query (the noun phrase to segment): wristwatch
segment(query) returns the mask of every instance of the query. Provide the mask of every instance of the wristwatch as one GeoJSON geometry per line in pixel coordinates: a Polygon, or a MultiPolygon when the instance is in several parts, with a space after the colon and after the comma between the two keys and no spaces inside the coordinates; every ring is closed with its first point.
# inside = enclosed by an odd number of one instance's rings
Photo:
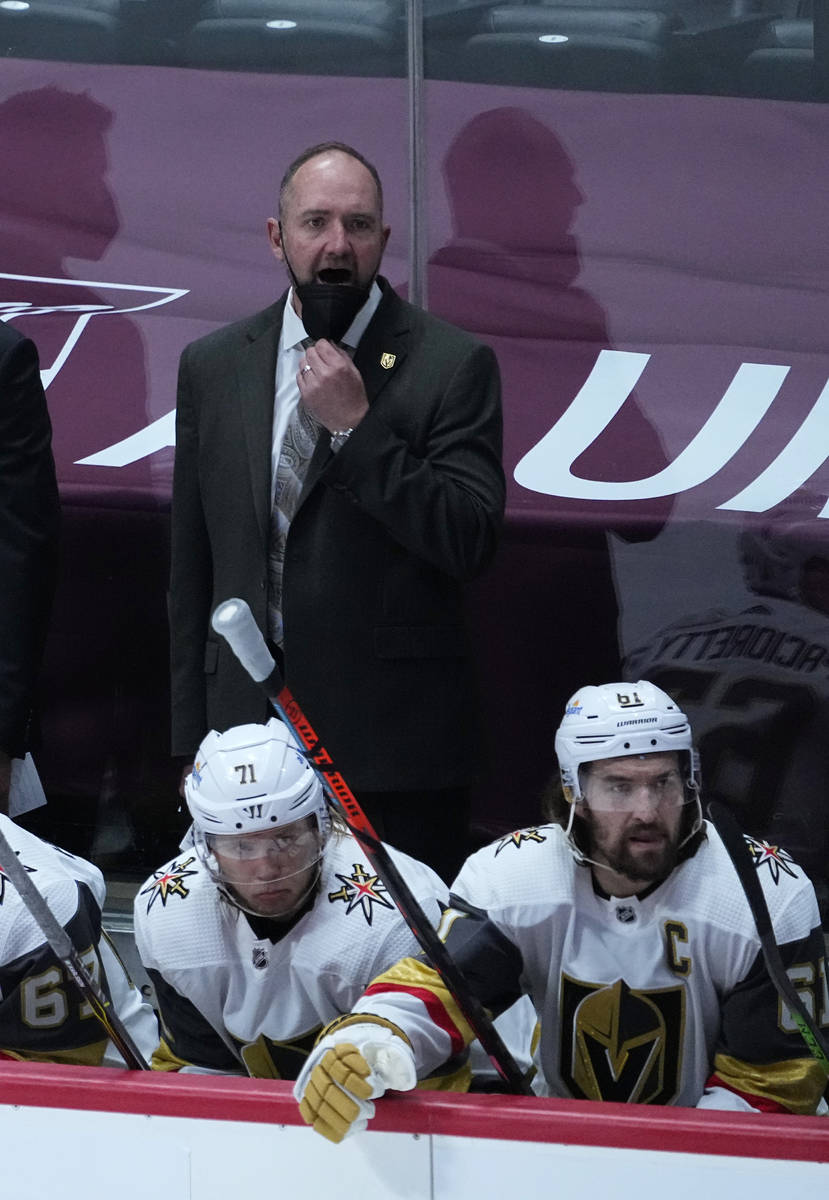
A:
{"type": "Polygon", "coordinates": [[[335,453],[341,449],[353,431],[353,426],[343,430],[336,430],[330,431],[330,450],[335,453]]]}

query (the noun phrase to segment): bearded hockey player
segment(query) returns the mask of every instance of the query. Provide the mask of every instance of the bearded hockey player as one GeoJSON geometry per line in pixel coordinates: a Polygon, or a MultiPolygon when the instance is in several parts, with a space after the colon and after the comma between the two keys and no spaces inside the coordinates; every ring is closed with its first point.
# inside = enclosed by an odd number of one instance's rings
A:
{"type": "MultiPolygon", "coordinates": [[[[512,834],[469,857],[458,878],[441,929],[447,945],[488,1009],[497,1014],[527,992],[541,1021],[534,1088],[542,1096],[814,1114],[826,1081],[766,973],[756,930],[734,868],[715,828],[702,818],[696,760],[687,718],[661,689],[641,681],[584,687],[571,698],[555,739],[562,785],[555,822],[512,834]]],[[[388,1087],[403,1088],[469,1043],[471,1031],[436,973],[419,958],[408,958],[374,981],[346,1019],[321,1038],[294,1088],[304,1120],[333,1142],[366,1124],[373,1112],[371,1101],[388,1087]]],[[[773,847],[749,841],[784,961],[819,1022],[829,1021],[824,951],[813,887],[794,862],[773,847]]]]}
{"type": "MultiPolygon", "coordinates": [[[[0,1058],[122,1067],[125,1063],[85,998],[81,995],[0,864],[0,1058]]],[[[58,922],[63,926],[91,977],[98,983],[139,1052],[148,1059],[159,1035],[154,1013],[131,982],[122,963],[100,926],[106,887],[100,871],[90,863],[47,843],[0,815],[0,830],[58,922]]]]}
{"type": "MultiPolygon", "coordinates": [[[[135,935],[139,953],[156,989],[163,1035],[151,1061],[155,1069],[295,1079],[322,1026],[349,1009],[373,977],[418,948],[416,941],[354,839],[331,816],[319,781],[279,720],[271,719],[267,725],[246,725],[206,735],[184,788],[193,823],[194,846],[154,873],[138,891],[135,902],[135,935]]],[[[447,888],[428,867],[390,848],[392,856],[427,915],[437,924],[447,888]]]]}

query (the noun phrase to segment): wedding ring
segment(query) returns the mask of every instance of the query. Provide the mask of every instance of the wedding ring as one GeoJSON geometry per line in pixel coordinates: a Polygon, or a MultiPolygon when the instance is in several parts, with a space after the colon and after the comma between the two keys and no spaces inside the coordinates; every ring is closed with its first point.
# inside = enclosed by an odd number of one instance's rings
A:
{"type": "Polygon", "coordinates": [[[305,364],[301,369],[300,374],[304,375],[304,374],[313,370],[312,366],[305,364]]]}

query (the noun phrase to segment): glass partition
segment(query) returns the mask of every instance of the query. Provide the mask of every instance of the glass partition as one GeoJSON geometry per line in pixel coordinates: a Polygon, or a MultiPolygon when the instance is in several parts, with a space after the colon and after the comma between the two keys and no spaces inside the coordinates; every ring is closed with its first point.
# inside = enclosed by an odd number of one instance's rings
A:
{"type": "Polygon", "coordinates": [[[423,29],[426,78],[518,87],[569,89],[622,93],[661,93],[760,97],[821,102],[827,97],[826,18],[822,1],[786,0],[579,0],[571,2],[481,4],[475,0],[307,0],[71,0],[56,5],[39,0],[0,0],[0,42],[5,56],[32,60],[153,65],[211,70],[392,78],[407,74],[412,10],[423,29]]]}
{"type": "Polygon", "coordinates": [[[790,845],[829,898],[826,733],[829,645],[826,639],[829,245],[823,233],[828,195],[826,4],[801,0],[629,0],[545,4],[378,0],[0,0],[0,127],[6,164],[0,180],[0,314],[37,341],[52,417],[64,512],[62,573],[43,676],[39,740],[33,750],[50,803],[20,819],[122,878],[137,880],[171,855],[187,824],[170,755],[165,597],[177,358],[188,341],[269,304],[285,287],[263,235],[283,167],[305,146],[335,137],[358,146],[381,170],[392,234],[382,269],[394,287],[494,346],[503,374],[508,511],[498,563],[469,593],[489,746],[474,804],[476,840],[540,820],[539,798],[552,767],[552,732],[568,695],[582,683],[649,674],[675,692],[699,726],[706,786],[732,803],[754,836],[790,845]]]}

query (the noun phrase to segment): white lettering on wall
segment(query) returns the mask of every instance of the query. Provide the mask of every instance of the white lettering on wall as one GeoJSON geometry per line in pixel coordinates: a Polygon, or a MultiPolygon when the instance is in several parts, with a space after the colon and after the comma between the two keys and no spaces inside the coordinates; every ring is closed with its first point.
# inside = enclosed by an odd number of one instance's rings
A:
{"type": "Polygon", "coordinates": [[[591,500],[634,500],[667,496],[687,490],[713,477],[733,456],[765,416],[790,368],[785,366],[742,363],[727,390],[699,432],[673,462],[654,475],[644,479],[611,482],[586,479],[572,474],[572,463],[590,446],[625,403],[649,360],[650,354],[602,349],[587,380],[567,410],[548,433],[518,463],[513,476],[522,487],[544,494],[591,500]]]}
{"type": "MultiPolygon", "coordinates": [[[[745,511],[762,512],[778,504],[804,484],[825,460],[829,451],[828,439],[829,425],[829,382],[827,382],[812,409],[800,427],[777,457],[753,482],[730,500],[718,506],[723,509],[745,511]]],[[[818,516],[825,518],[829,517],[829,500],[818,516]]]]}
{"type": "Polygon", "coordinates": [[[102,450],[82,459],[76,461],[76,465],[84,465],[114,467],[123,467],[167,447],[175,445],[175,408],[143,429],[102,450]]]}

